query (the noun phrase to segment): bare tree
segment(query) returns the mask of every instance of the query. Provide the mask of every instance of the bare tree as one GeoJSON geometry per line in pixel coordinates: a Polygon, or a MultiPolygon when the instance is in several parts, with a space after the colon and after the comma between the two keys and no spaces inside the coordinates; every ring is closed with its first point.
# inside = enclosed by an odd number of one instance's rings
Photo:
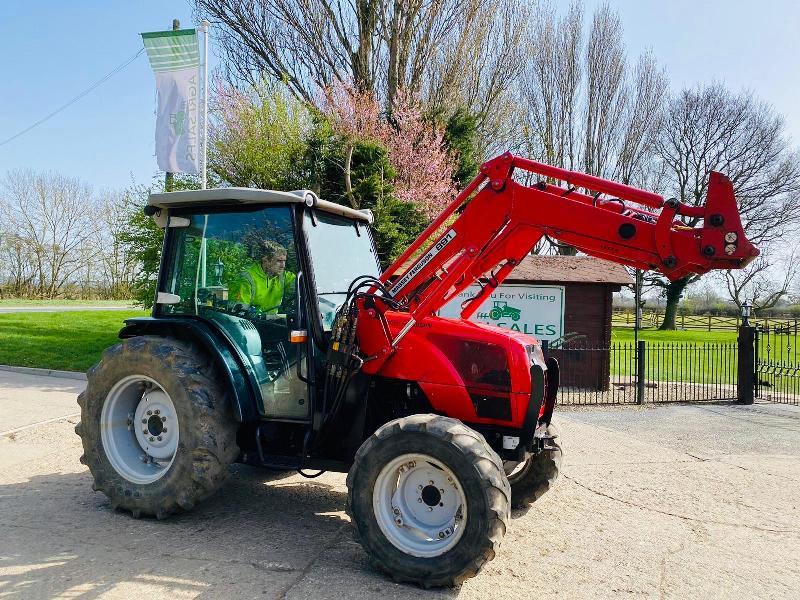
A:
{"type": "Polygon", "coordinates": [[[98,200],[97,214],[99,230],[91,246],[96,260],[95,267],[98,279],[105,294],[112,298],[129,298],[138,266],[132,252],[123,239],[128,230],[127,212],[131,203],[125,194],[107,190],[102,192],[98,200]]]}
{"type": "MultiPolygon", "coordinates": [[[[0,298],[4,294],[14,297],[24,297],[30,294],[35,278],[35,274],[33,257],[27,240],[18,234],[8,231],[0,234],[0,276],[2,277],[0,289],[0,298]]],[[[0,205],[0,215],[5,213],[0,205]]]]}
{"type": "MultiPolygon", "coordinates": [[[[794,198],[800,186],[800,161],[797,153],[790,148],[783,119],[767,104],[758,100],[749,92],[734,94],[718,83],[700,88],[683,90],[671,99],[657,141],[657,150],[667,177],[666,192],[691,205],[700,205],[705,201],[710,171],[718,171],[727,175],[732,181],[747,237],[756,244],[767,244],[782,237],[797,226],[800,215],[800,206],[794,198]]],[[[662,329],[674,329],[678,303],[686,287],[697,280],[698,276],[688,276],[672,282],[652,273],[648,278],[650,284],[662,289],[667,302],[662,329]]],[[[697,218],[683,218],[687,225],[694,226],[699,222],[697,218]]]]}
{"type": "Polygon", "coordinates": [[[25,247],[25,254],[32,263],[34,294],[44,298],[54,298],[86,265],[81,256],[81,249],[89,245],[97,231],[91,189],[79,180],[53,173],[38,174],[28,170],[10,171],[0,183],[0,195],[2,211],[0,219],[25,247]]]}
{"type": "Polygon", "coordinates": [[[724,271],[720,276],[724,282],[730,298],[740,310],[746,299],[750,301],[753,308],[757,310],[771,308],[778,304],[784,297],[788,296],[795,283],[800,267],[797,261],[797,248],[792,249],[788,255],[779,258],[774,247],[762,247],[760,256],[744,269],[724,271]]]}
{"type": "MultiPolygon", "coordinates": [[[[527,46],[532,50],[525,63],[525,74],[520,83],[520,99],[525,109],[521,133],[526,154],[553,165],[572,170],[581,170],[594,175],[614,178],[633,185],[651,185],[654,180],[654,141],[658,128],[667,87],[667,77],[649,52],[640,56],[633,69],[628,68],[622,36],[622,25],[618,14],[603,5],[595,12],[586,36],[583,31],[584,13],[580,4],[573,4],[561,17],[552,4],[543,3],[537,7],[526,30],[527,46]]],[[[555,244],[558,253],[575,254],[574,247],[555,244]]]]}
{"type": "Polygon", "coordinates": [[[285,83],[298,99],[318,106],[324,95],[319,92],[337,82],[374,96],[390,113],[400,92],[421,100],[429,114],[448,115],[464,108],[477,117],[479,152],[504,151],[515,142],[518,106],[511,92],[520,75],[526,54],[524,30],[531,9],[510,0],[194,0],[198,11],[215,24],[221,44],[224,68],[231,83],[257,84],[264,76],[285,83]]]}
{"type": "Polygon", "coordinates": [[[480,151],[485,157],[508,150],[516,141],[520,105],[514,88],[522,78],[525,63],[531,52],[525,32],[525,26],[535,13],[535,7],[504,0],[470,0],[465,3],[455,31],[439,45],[436,54],[422,58],[427,62],[427,71],[420,80],[421,88],[410,90],[424,100],[429,109],[449,115],[460,108],[466,108],[477,117],[478,138],[481,145],[480,151]]]}
{"type": "Polygon", "coordinates": [[[609,169],[613,167],[613,155],[617,141],[621,138],[623,124],[622,117],[626,107],[628,93],[625,84],[625,52],[622,40],[622,25],[619,15],[611,10],[607,5],[602,5],[593,16],[586,52],[586,102],[584,108],[584,125],[583,170],[587,173],[600,176],[609,175],[609,169]]]}
{"type": "Polygon", "coordinates": [[[569,169],[575,168],[578,158],[578,134],[579,94],[582,75],[582,62],[581,57],[583,12],[579,5],[573,4],[565,16],[559,18],[551,5],[542,5],[530,21],[527,32],[531,54],[526,60],[526,71],[520,82],[521,100],[525,110],[523,142],[527,154],[549,164],[569,169]]]}

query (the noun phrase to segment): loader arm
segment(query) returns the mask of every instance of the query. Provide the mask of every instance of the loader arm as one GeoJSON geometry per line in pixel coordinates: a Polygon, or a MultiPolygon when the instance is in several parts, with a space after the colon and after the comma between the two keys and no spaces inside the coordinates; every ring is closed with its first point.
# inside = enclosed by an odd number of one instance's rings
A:
{"type": "Polygon", "coordinates": [[[590,255],[641,269],[658,270],[672,280],[694,273],[701,274],[713,269],[742,268],[760,253],[746,238],[730,181],[721,173],[711,172],[706,203],[701,206],[692,206],[643,190],[597,177],[561,169],[506,153],[483,164],[478,175],[443,212],[381,276],[392,297],[406,307],[411,317],[408,326],[436,312],[474,282],[486,277],[487,282],[476,296],[462,305],[461,317],[467,320],[544,235],[568,244],[590,255]],[[543,180],[531,187],[520,184],[511,177],[516,169],[541,175],[543,180]],[[678,220],[679,215],[703,221],[698,227],[688,227],[678,220]],[[424,250],[399,277],[393,280],[402,266],[424,246],[424,250]],[[544,178],[564,182],[566,187],[547,183],[544,178]],[[595,193],[589,195],[579,192],[579,188],[595,193]]]}

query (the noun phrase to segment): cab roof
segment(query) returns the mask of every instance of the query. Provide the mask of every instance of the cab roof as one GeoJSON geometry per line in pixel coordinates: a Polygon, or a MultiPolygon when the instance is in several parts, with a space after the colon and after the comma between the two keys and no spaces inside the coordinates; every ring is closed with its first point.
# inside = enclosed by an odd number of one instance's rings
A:
{"type": "Polygon", "coordinates": [[[327,212],[371,223],[373,218],[370,210],[358,210],[342,205],[319,199],[315,193],[309,190],[297,190],[288,192],[236,187],[229,187],[200,190],[187,190],[149,194],[148,204],[162,209],[177,208],[188,208],[205,205],[224,206],[256,204],[272,204],[303,203],[327,212]]]}

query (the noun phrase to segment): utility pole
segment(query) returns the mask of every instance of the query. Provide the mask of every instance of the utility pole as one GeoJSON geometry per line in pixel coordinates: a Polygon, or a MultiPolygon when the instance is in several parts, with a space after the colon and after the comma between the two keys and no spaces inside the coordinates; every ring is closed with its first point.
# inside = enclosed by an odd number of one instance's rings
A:
{"type": "MultiPolygon", "coordinates": [[[[165,172],[165,191],[168,192],[172,191],[174,184],[174,176],[172,172],[165,172]]],[[[180,29],[180,23],[179,19],[173,19],[172,24],[172,28],[174,32],[180,29]]]]}

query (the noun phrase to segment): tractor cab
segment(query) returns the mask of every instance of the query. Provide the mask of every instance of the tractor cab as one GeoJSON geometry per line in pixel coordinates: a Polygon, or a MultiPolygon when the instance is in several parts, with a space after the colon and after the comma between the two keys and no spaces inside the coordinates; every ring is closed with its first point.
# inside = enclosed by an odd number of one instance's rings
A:
{"type": "Polygon", "coordinates": [[[314,347],[323,348],[338,308],[344,300],[351,282],[360,275],[380,275],[377,253],[369,229],[372,214],[318,199],[311,191],[285,192],[232,188],[163,193],[151,195],[148,210],[166,231],[156,302],[152,313],[155,319],[192,319],[202,322],[225,341],[229,352],[242,364],[261,417],[306,421],[312,417],[308,385],[308,357],[314,355],[314,347]]]}

